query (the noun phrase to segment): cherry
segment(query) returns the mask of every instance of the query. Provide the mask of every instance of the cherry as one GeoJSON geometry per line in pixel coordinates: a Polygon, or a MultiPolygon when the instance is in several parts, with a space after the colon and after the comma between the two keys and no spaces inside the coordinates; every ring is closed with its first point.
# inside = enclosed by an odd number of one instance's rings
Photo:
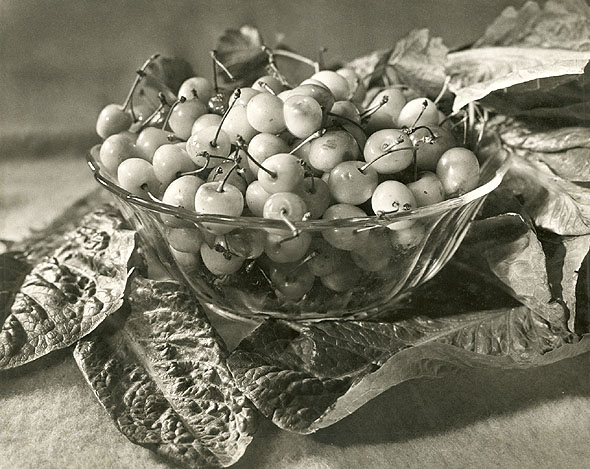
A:
{"type": "Polygon", "coordinates": [[[399,250],[405,251],[414,249],[420,245],[426,236],[426,232],[424,226],[421,222],[417,221],[409,227],[401,229],[390,230],[390,243],[396,251],[399,250]]]}
{"type": "Polygon", "coordinates": [[[328,185],[328,184],[321,179],[313,176],[305,177],[301,185],[296,189],[296,193],[302,198],[306,205],[309,215],[311,219],[317,219],[321,218],[326,209],[331,205],[332,199],[328,185]]]}
{"type": "Polygon", "coordinates": [[[377,93],[370,103],[369,108],[376,106],[382,101],[384,97],[388,97],[386,103],[378,108],[375,112],[371,114],[367,121],[366,127],[366,131],[371,134],[379,130],[391,128],[398,126],[398,117],[402,109],[406,103],[406,99],[400,87],[388,87],[377,93]]]}
{"type": "MultiPolygon", "coordinates": [[[[253,137],[248,146],[248,153],[257,163],[261,163],[269,157],[279,153],[289,153],[289,147],[283,139],[273,134],[267,133],[259,133],[253,137]]],[[[248,159],[249,167],[256,175],[260,166],[249,160],[248,159]]]]}
{"type": "Polygon", "coordinates": [[[246,190],[245,198],[247,206],[254,216],[263,217],[263,212],[265,201],[272,195],[264,189],[260,181],[256,180],[249,184],[246,190]]]}
{"type": "Polygon", "coordinates": [[[361,204],[369,200],[378,184],[378,174],[372,166],[367,167],[363,170],[364,163],[359,161],[344,161],[336,166],[330,171],[329,184],[330,193],[337,202],[355,205],[361,204]]]}
{"type": "MultiPolygon", "coordinates": [[[[205,183],[198,188],[195,197],[195,211],[200,214],[212,214],[230,216],[240,216],[243,210],[244,204],[244,198],[239,189],[230,184],[226,184],[226,179],[220,182],[209,182],[205,183]]],[[[216,234],[222,234],[230,232],[234,227],[230,225],[226,225],[207,223],[202,225],[209,231],[216,234]]],[[[229,177],[230,171],[225,177],[229,177]]]]}
{"type": "Polygon", "coordinates": [[[196,98],[200,100],[201,102],[206,103],[216,94],[212,83],[207,78],[201,77],[190,77],[183,82],[179,89],[178,94],[179,98],[183,97],[189,100],[196,98]]]}
{"type": "Polygon", "coordinates": [[[101,169],[105,171],[107,174],[116,175],[117,169],[121,162],[129,158],[136,158],[140,156],[137,151],[135,145],[137,135],[127,132],[122,132],[120,133],[111,135],[105,139],[101,146],[99,153],[99,158],[101,162],[101,169]]]}
{"type": "Polygon", "coordinates": [[[255,89],[250,87],[240,87],[241,94],[238,98],[233,97],[229,100],[231,104],[235,99],[235,104],[238,105],[247,106],[248,102],[255,96],[261,93],[261,91],[255,89]]]}
{"type": "Polygon", "coordinates": [[[318,277],[325,276],[335,271],[343,268],[347,263],[349,255],[347,251],[337,249],[320,237],[317,237],[313,239],[309,249],[309,258],[306,262],[313,274],[318,277]]]}
{"type": "Polygon", "coordinates": [[[271,195],[266,201],[263,208],[263,217],[271,219],[281,219],[291,221],[301,221],[306,213],[307,211],[307,206],[304,200],[298,195],[292,192],[279,192],[271,195]]]}
{"type": "Polygon", "coordinates": [[[119,184],[122,188],[133,194],[144,197],[148,197],[148,191],[156,197],[160,194],[160,182],[156,177],[154,173],[153,166],[146,160],[139,158],[130,158],[121,162],[117,171],[117,176],[119,184]]]}
{"type": "Polygon", "coordinates": [[[220,276],[223,275],[229,275],[238,271],[242,266],[245,260],[243,257],[237,255],[229,250],[225,238],[222,236],[216,236],[214,246],[210,247],[207,243],[202,243],[200,250],[201,257],[204,265],[212,274],[220,276]]]}
{"type": "Polygon", "coordinates": [[[250,125],[259,132],[265,132],[273,134],[277,134],[286,129],[285,120],[283,114],[283,101],[275,95],[268,93],[260,93],[251,98],[247,105],[246,110],[247,120],[250,125]]]}
{"type": "Polygon", "coordinates": [[[157,148],[154,154],[152,163],[155,175],[165,188],[180,174],[192,171],[196,169],[195,164],[191,160],[186,150],[175,144],[166,144],[157,148]]]}
{"type": "MultiPolygon", "coordinates": [[[[367,231],[362,231],[355,228],[333,228],[322,231],[322,235],[326,241],[336,248],[348,251],[360,248],[365,245],[369,235],[367,231]]],[[[328,220],[332,220],[348,218],[366,217],[366,213],[360,208],[354,205],[338,203],[330,206],[325,212],[322,218],[328,220]]]]}
{"type": "Polygon", "coordinates": [[[479,182],[479,163],[475,154],[469,149],[459,147],[455,147],[448,150],[442,155],[437,164],[436,171],[436,175],[439,177],[445,192],[448,197],[454,197],[459,196],[476,188],[479,182]]]}
{"type": "Polygon", "coordinates": [[[297,301],[304,297],[312,288],[315,281],[315,277],[306,264],[302,264],[295,267],[289,265],[282,268],[275,268],[270,270],[270,278],[279,295],[288,300],[297,301]]]}
{"type": "Polygon", "coordinates": [[[403,131],[395,129],[384,129],[376,132],[369,137],[364,147],[363,153],[365,159],[380,174],[392,174],[401,171],[409,166],[413,160],[413,145],[411,140],[403,131]]]}
{"type": "Polygon", "coordinates": [[[401,127],[406,127],[410,128],[420,126],[424,126],[437,125],[439,122],[438,108],[434,102],[427,98],[417,98],[407,102],[401,110],[397,120],[397,125],[401,127]]]}
{"type": "Polygon", "coordinates": [[[206,105],[198,99],[188,99],[178,102],[172,109],[168,121],[170,127],[178,137],[184,140],[188,139],[191,135],[193,125],[197,118],[207,113],[208,110],[206,105]]]}
{"type": "Polygon", "coordinates": [[[263,254],[266,240],[266,235],[265,231],[258,229],[238,228],[225,235],[225,239],[228,249],[239,256],[249,259],[257,258],[263,254]]]}
{"type": "Polygon", "coordinates": [[[266,75],[259,78],[253,83],[251,87],[255,90],[262,92],[265,92],[277,95],[282,91],[283,91],[284,87],[280,80],[271,75],[266,75]]]}
{"type": "Polygon", "coordinates": [[[383,269],[388,265],[393,253],[393,249],[389,235],[389,230],[376,228],[369,231],[369,234],[366,245],[361,248],[353,250],[350,255],[354,263],[360,268],[365,271],[372,272],[377,272],[383,269]]]}
{"type": "Polygon", "coordinates": [[[96,131],[99,136],[106,139],[109,136],[129,129],[133,121],[131,114],[127,112],[123,106],[116,104],[109,104],[102,109],[97,119],[96,127],[96,131]]]}
{"type": "MultiPolygon", "coordinates": [[[[194,210],[195,206],[195,196],[198,189],[205,181],[194,175],[186,175],[180,177],[169,184],[164,193],[162,199],[163,203],[174,206],[183,208],[190,211],[194,210]]],[[[161,214],[162,221],[167,225],[173,227],[193,227],[192,223],[179,217],[166,214],[161,214]]]]}
{"type": "Polygon", "coordinates": [[[295,236],[286,230],[285,233],[280,234],[276,233],[272,233],[267,236],[265,247],[265,254],[273,261],[279,263],[288,263],[297,261],[304,257],[308,250],[312,238],[310,233],[302,232],[295,236]]]}
{"type": "Polygon", "coordinates": [[[291,96],[309,96],[315,99],[320,105],[325,116],[332,109],[335,102],[334,96],[327,87],[320,83],[318,84],[310,82],[311,83],[303,83],[295,88],[291,92],[291,96]]]}
{"type": "Polygon", "coordinates": [[[270,193],[285,192],[292,192],[300,185],[304,178],[304,169],[299,160],[295,156],[285,153],[279,153],[268,158],[263,162],[261,167],[258,172],[258,179],[265,190],[270,193]]]}
{"type": "Polygon", "coordinates": [[[169,249],[179,267],[186,272],[191,272],[199,270],[201,267],[201,262],[200,257],[196,254],[192,252],[186,252],[177,250],[170,246],[169,249]]]}
{"type": "Polygon", "coordinates": [[[419,174],[416,181],[408,183],[407,186],[412,192],[415,198],[418,207],[435,204],[444,200],[445,198],[445,192],[441,182],[435,173],[426,171],[419,174]]]}
{"type": "Polygon", "coordinates": [[[193,135],[208,127],[216,127],[220,125],[221,119],[223,117],[217,114],[206,113],[197,118],[194,123],[191,129],[191,135],[193,135]]]}
{"type": "Polygon", "coordinates": [[[234,169],[236,163],[232,161],[228,161],[219,164],[212,169],[207,179],[208,182],[218,182],[223,180],[228,175],[227,183],[232,185],[239,189],[242,194],[245,194],[248,184],[244,176],[238,171],[234,169]]]}
{"type": "Polygon", "coordinates": [[[356,141],[349,133],[343,130],[330,130],[320,137],[313,140],[309,152],[309,161],[312,167],[322,171],[327,172],[343,161],[353,160],[360,156],[360,152],[356,141]]]}
{"type": "Polygon", "coordinates": [[[419,169],[430,171],[435,171],[438,161],[443,153],[449,149],[457,146],[456,139],[451,131],[442,127],[433,125],[416,128],[410,135],[410,137],[416,149],[416,164],[419,169]]]}
{"type": "Polygon", "coordinates": [[[231,150],[231,145],[229,137],[226,133],[220,130],[220,127],[208,127],[193,135],[188,140],[186,146],[188,155],[197,166],[203,168],[210,168],[214,166],[219,162],[214,158],[210,158],[206,155],[213,155],[223,158],[227,158],[231,150]]]}
{"type": "Polygon", "coordinates": [[[315,99],[310,96],[294,95],[287,99],[284,103],[283,111],[285,123],[288,130],[295,136],[299,138],[306,138],[322,127],[323,117],[323,111],[320,105],[315,99]]]}
{"type": "Polygon", "coordinates": [[[340,268],[320,278],[322,284],[327,288],[333,291],[340,293],[348,292],[356,287],[361,277],[361,272],[357,266],[348,258],[340,268]]]}
{"type": "Polygon", "coordinates": [[[193,226],[191,227],[169,228],[166,231],[166,238],[170,246],[176,250],[181,252],[198,253],[204,241],[203,234],[193,226]]]}
{"type": "Polygon", "coordinates": [[[171,138],[171,134],[163,129],[152,127],[145,127],[139,134],[136,141],[136,149],[139,156],[149,162],[152,162],[155,151],[161,146],[170,143],[171,138]]]}
{"type": "MultiPolygon", "coordinates": [[[[380,215],[385,215],[405,212],[413,209],[417,207],[417,202],[411,190],[401,182],[392,180],[388,180],[379,184],[375,190],[371,198],[371,205],[375,214],[380,215]]],[[[387,226],[391,229],[400,229],[410,227],[414,220],[395,221],[387,226]]]]}
{"type": "Polygon", "coordinates": [[[347,80],[341,75],[333,71],[327,70],[323,70],[311,76],[311,79],[317,80],[325,85],[331,92],[337,101],[348,99],[351,90],[350,89],[347,80]]]}
{"type": "Polygon", "coordinates": [[[235,142],[238,138],[239,135],[247,144],[258,132],[249,122],[247,116],[247,107],[245,106],[237,104],[230,108],[220,128],[228,135],[230,142],[235,142]]]}

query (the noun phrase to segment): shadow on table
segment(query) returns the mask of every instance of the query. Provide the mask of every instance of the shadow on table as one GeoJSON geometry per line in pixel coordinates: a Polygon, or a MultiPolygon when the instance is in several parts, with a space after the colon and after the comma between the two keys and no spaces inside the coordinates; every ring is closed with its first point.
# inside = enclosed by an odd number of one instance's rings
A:
{"type": "Polygon", "coordinates": [[[351,445],[361,443],[376,443],[408,440],[414,438],[441,433],[492,417],[515,412],[544,403],[558,400],[568,396],[590,397],[590,354],[585,354],[546,366],[522,370],[476,369],[458,372],[438,379],[423,379],[406,382],[390,389],[368,403],[356,412],[334,425],[311,436],[318,442],[335,445],[351,445]]]}
{"type": "MultiPolygon", "coordinates": [[[[465,370],[437,379],[419,379],[403,383],[386,391],[341,421],[312,435],[299,435],[283,431],[266,422],[262,423],[258,433],[242,459],[235,465],[235,469],[258,467],[316,467],[340,468],[369,458],[373,448],[383,456],[405,449],[404,442],[417,441],[417,448],[426,448],[432,439],[457,430],[463,430],[471,425],[535,409],[535,415],[546,417],[550,426],[547,408],[563,400],[590,397],[590,352],[551,365],[523,370],[477,369],[465,370]],[[392,444],[383,454],[383,444],[392,444]]],[[[489,426],[490,437],[496,431],[509,423],[489,426]]],[[[527,422],[529,417],[525,416],[520,422],[527,422]]],[[[497,438],[510,438],[499,434],[497,438]]]]}

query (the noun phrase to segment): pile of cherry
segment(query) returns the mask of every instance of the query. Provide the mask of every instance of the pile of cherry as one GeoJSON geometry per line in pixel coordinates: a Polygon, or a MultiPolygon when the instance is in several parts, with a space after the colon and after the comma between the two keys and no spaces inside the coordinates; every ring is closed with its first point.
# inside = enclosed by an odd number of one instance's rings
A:
{"type": "Polygon", "coordinates": [[[107,105],[98,116],[97,133],[104,139],[99,156],[102,170],[111,176],[122,188],[135,195],[203,214],[281,219],[285,229],[252,229],[202,222],[197,229],[193,223],[171,215],[161,215],[170,248],[180,266],[186,269],[206,269],[215,276],[237,275],[254,259],[268,272],[268,281],[276,295],[286,301],[300,301],[315,285],[339,293],[353,288],[362,274],[388,271],[392,251],[417,245],[424,235],[418,221],[400,220],[376,229],[335,228],[316,233],[298,229],[294,222],[316,219],[330,220],[374,215],[385,216],[436,203],[472,190],[479,184],[479,163],[474,153],[458,144],[450,122],[433,101],[423,96],[407,101],[400,85],[368,90],[353,69],[321,70],[292,88],[278,72],[261,77],[250,86],[224,91],[205,77],[191,77],[180,86],[175,103],[162,102],[149,117],[144,115],[140,121],[129,103],[151,59],[143,65],[124,105],[107,105]],[[161,118],[162,109],[168,110],[165,118],[161,118]]]}

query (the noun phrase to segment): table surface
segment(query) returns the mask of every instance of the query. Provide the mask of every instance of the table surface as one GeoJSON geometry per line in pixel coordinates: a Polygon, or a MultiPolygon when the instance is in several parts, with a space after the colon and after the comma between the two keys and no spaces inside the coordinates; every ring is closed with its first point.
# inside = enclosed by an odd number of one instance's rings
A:
{"type": "MultiPolygon", "coordinates": [[[[299,468],[314,469],[423,467],[587,467],[590,456],[590,353],[544,367],[513,371],[470,369],[443,378],[413,380],[388,390],[342,421],[313,435],[303,436],[282,431],[265,422],[236,468],[299,468]]],[[[0,468],[163,468],[170,467],[147,450],[129,443],[117,430],[86,384],[71,355],[71,350],[63,350],[20,368],[0,374],[0,468]]],[[[26,235],[29,230],[42,227],[76,199],[96,188],[81,154],[64,153],[42,159],[12,158],[0,160],[0,238],[17,239],[26,235]]]]}

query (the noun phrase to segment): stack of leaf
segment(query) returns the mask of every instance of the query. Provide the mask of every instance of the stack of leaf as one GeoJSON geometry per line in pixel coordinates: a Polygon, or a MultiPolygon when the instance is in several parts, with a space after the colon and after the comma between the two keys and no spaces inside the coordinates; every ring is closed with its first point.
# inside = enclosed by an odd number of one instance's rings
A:
{"type": "MultiPolygon", "coordinates": [[[[21,365],[55,350],[76,344],[74,356],[89,384],[122,433],[135,443],[151,449],[176,464],[188,467],[229,466],[239,459],[254,436],[258,412],[285,429],[306,434],[335,423],[387,389],[412,378],[439,376],[462,367],[522,368],[547,364],[590,350],[590,259],[590,150],[586,91],[590,57],[590,8],[581,0],[549,1],[542,8],[530,1],[519,12],[508,8],[471,49],[452,53],[424,30],[414,32],[390,50],[375,53],[351,63],[374,80],[413,82],[418,92],[436,95],[449,74],[456,111],[475,101],[492,117],[486,127],[495,137],[482,142],[481,152],[506,151],[513,164],[503,186],[489,197],[480,219],[475,222],[454,260],[436,278],[403,299],[391,314],[377,322],[359,321],[306,324],[272,320],[261,323],[231,353],[187,289],[177,282],[147,280],[134,236],[112,209],[101,209],[83,217],[96,203],[94,194],[40,234],[0,254],[0,370],[21,365]]],[[[251,27],[226,34],[218,49],[228,64],[251,70],[261,67],[260,35],[251,27]]]]}

